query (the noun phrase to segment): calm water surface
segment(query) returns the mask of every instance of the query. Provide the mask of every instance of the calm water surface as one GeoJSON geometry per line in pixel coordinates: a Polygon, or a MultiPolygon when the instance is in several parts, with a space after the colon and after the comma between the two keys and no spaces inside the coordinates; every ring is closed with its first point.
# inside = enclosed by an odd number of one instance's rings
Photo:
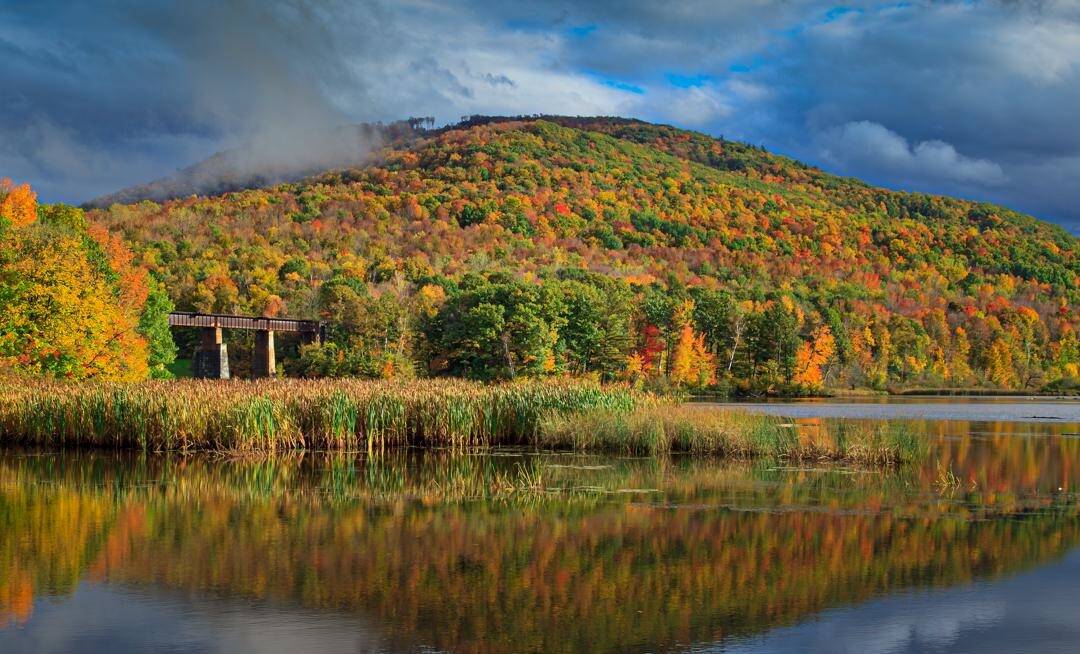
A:
{"type": "MultiPolygon", "coordinates": [[[[871,405],[857,416],[877,416],[893,407],[937,407],[906,423],[933,442],[926,462],[888,471],[833,466],[680,458],[647,459],[512,452],[393,452],[372,456],[314,454],[272,458],[146,456],[80,452],[0,451],[0,652],[248,651],[650,652],[663,651],[760,652],[1080,652],[1080,418],[1069,403],[953,401],[871,405]]],[[[818,418],[831,404],[784,404],[803,433],[827,438],[835,422],[818,418]]]]}
{"type": "Polygon", "coordinates": [[[737,406],[762,413],[792,417],[819,417],[869,419],[943,420],[1060,423],[1080,424],[1080,399],[953,398],[919,397],[891,397],[893,398],[781,400],[766,402],[717,403],[716,406],[737,406]]]}

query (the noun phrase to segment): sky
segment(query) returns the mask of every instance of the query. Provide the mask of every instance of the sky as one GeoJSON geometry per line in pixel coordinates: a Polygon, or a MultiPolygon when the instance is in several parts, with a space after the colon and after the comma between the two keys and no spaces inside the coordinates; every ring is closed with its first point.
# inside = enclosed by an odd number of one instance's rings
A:
{"type": "Polygon", "coordinates": [[[809,0],[565,1],[410,0],[353,2],[342,0],[99,0],[0,0],[0,175],[31,183],[44,201],[82,202],[130,185],[160,178],[223,149],[246,143],[289,143],[285,136],[328,126],[430,115],[443,125],[470,114],[628,115],[754,143],[835,172],[889,187],[999,202],[1080,232],[1080,0],[990,0],[833,3],[809,0]]]}

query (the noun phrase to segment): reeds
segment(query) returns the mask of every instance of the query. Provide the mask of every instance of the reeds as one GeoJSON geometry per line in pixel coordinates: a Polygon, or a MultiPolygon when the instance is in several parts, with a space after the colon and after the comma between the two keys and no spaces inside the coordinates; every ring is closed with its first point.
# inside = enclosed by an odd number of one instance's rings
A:
{"type": "Polygon", "coordinates": [[[392,446],[473,446],[529,444],[534,441],[542,415],[599,408],[628,411],[642,396],[622,386],[602,387],[595,383],[564,381],[488,385],[452,380],[432,380],[401,383],[354,380],[289,380],[225,383],[204,381],[156,382],[134,385],[78,385],[44,381],[0,380],[0,442],[37,445],[75,445],[162,450],[208,449],[231,450],[330,449],[336,450],[379,449],[392,446]]]}
{"type": "Polygon", "coordinates": [[[839,460],[880,465],[888,465],[917,459],[923,451],[922,441],[900,425],[876,421],[833,421],[795,424],[776,417],[754,414],[741,410],[677,403],[655,398],[642,398],[633,411],[613,411],[604,407],[591,408],[583,411],[548,415],[542,420],[536,443],[542,446],[580,450],[603,450],[630,454],[653,455],[666,452],[683,452],[731,457],[768,456],[793,460],[839,460]]]}
{"type": "Polygon", "coordinates": [[[888,464],[916,458],[920,441],[898,427],[885,424],[839,423],[832,429],[806,429],[775,418],[737,410],[681,404],[617,386],[605,386],[583,381],[539,381],[492,385],[453,380],[390,382],[354,380],[284,380],[226,383],[206,381],[152,382],[134,385],[78,385],[55,382],[0,380],[0,443],[53,446],[90,446],[161,451],[202,449],[236,451],[331,450],[379,450],[399,446],[458,447],[510,445],[651,455],[670,451],[737,457],[770,456],[799,460],[826,459],[888,464]]]}

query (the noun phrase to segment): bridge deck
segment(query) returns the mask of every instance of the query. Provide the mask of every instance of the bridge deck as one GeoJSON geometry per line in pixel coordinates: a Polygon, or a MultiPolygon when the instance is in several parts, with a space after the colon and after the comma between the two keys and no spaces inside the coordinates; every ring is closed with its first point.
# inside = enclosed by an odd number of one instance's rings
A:
{"type": "Polygon", "coordinates": [[[255,317],[223,314],[216,314],[181,312],[169,313],[168,322],[170,326],[181,327],[214,327],[226,329],[240,329],[264,331],[312,333],[318,334],[322,330],[323,322],[316,320],[304,320],[281,318],[255,317]]]}

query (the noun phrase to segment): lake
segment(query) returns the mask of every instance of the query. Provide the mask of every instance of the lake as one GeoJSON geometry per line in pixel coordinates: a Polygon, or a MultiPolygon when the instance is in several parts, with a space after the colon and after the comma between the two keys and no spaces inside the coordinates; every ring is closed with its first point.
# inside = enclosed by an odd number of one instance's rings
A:
{"type": "Polygon", "coordinates": [[[1072,652],[1080,650],[1080,622],[1075,619],[1080,593],[1080,404],[1066,401],[949,400],[767,403],[746,407],[790,417],[800,430],[834,430],[836,419],[892,418],[925,435],[932,445],[923,463],[890,469],[683,457],[641,458],[522,452],[390,451],[369,456],[313,453],[271,457],[148,455],[82,451],[0,450],[0,652],[196,651],[201,652],[642,652],[675,651],[743,652],[1072,652]]]}

